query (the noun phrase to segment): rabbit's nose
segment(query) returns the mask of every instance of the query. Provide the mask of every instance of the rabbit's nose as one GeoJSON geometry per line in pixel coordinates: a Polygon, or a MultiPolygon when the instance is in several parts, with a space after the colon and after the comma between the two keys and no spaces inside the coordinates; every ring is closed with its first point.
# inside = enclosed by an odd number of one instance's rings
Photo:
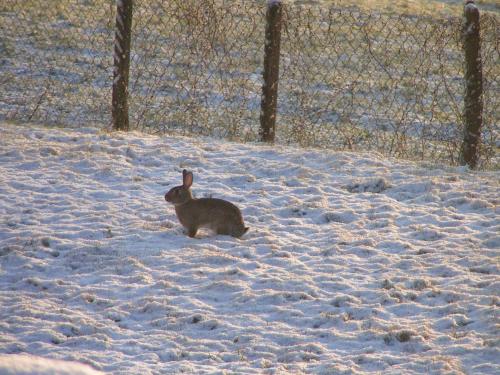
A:
{"type": "Polygon", "coordinates": [[[169,197],[167,192],[164,197],[167,202],[169,201],[169,197]]]}

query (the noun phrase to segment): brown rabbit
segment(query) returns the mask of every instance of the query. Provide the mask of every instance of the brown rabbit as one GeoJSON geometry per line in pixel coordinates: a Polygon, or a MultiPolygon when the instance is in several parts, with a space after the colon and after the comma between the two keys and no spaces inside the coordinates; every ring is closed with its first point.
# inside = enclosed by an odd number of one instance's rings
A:
{"type": "Polygon", "coordinates": [[[177,217],[182,225],[186,228],[190,237],[195,237],[197,230],[201,227],[207,227],[219,234],[230,235],[234,237],[240,237],[247,232],[249,228],[244,226],[242,215],[238,207],[231,203],[221,199],[209,198],[193,199],[190,189],[193,182],[193,173],[183,169],[183,185],[174,187],[165,194],[165,200],[170,203],[174,204],[177,217]]]}

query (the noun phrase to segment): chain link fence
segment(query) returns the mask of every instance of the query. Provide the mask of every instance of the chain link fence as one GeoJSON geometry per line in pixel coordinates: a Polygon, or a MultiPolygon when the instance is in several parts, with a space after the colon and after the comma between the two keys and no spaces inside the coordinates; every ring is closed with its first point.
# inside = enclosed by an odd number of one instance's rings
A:
{"type": "Polygon", "coordinates": [[[5,0],[0,3],[0,119],[14,120],[22,122],[33,121],[50,124],[62,124],[66,126],[86,126],[90,124],[108,124],[110,116],[111,85],[113,62],[112,51],[114,27],[114,5],[111,1],[105,2],[48,0],[44,1],[28,0],[5,0]]]}
{"type": "MultiPolygon", "coordinates": [[[[461,43],[462,17],[424,16],[367,12],[355,7],[323,6],[295,2],[285,4],[283,18],[276,140],[281,143],[351,150],[375,150],[396,156],[457,163],[463,136],[464,58],[461,43]]],[[[132,128],[154,133],[197,134],[247,141],[258,141],[266,8],[264,2],[208,0],[136,0],[134,4],[129,92],[130,122],[132,128]]],[[[111,91],[113,76],[113,51],[116,3],[111,0],[4,0],[0,5],[0,119],[21,122],[31,121],[77,127],[92,125],[107,127],[111,121],[111,91]]],[[[481,16],[484,106],[480,167],[498,168],[500,88],[499,19],[497,15],[483,12],[481,16]]]]}

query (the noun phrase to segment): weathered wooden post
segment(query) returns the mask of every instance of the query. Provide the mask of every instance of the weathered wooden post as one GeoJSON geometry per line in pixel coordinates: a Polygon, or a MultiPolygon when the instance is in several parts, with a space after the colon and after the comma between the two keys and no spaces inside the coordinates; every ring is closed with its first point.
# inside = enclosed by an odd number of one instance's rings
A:
{"type": "Polygon", "coordinates": [[[129,130],[128,103],[128,88],[129,78],[130,56],[131,34],[132,18],[133,0],[117,0],[117,8],[114,53],[113,90],[112,91],[112,121],[114,130],[129,130]]]}
{"type": "Polygon", "coordinates": [[[470,168],[476,168],[478,159],[478,150],[481,138],[481,129],[483,117],[483,86],[481,49],[480,38],[480,16],[479,11],[473,0],[466,0],[464,8],[464,22],[462,36],[465,59],[465,72],[464,117],[464,132],[460,158],[460,163],[464,165],[468,164],[470,168]]]}
{"type": "Polygon", "coordinates": [[[264,61],[263,80],[261,106],[260,123],[261,127],[260,132],[261,140],[265,142],[274,142],[275,134],[278,88],[280,51],[282,12],[282,4],[281,0],[268,0],[267,5],[265,38],[264,61]]]}

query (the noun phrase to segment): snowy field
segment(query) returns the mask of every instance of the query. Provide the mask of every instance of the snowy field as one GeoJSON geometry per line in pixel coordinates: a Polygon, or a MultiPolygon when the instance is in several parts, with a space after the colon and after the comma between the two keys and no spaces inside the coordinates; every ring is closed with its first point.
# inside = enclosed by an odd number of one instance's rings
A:
{"type": "MultiPolygon", "coordinates": [[[[31,373],[28,368],[50,366],[42,358],[82,362],[95,370],[115,374],[256,374],[346,374],[369,373],[414,374],[500,374],[499,306],[500,302],[499,251],[500,245],[499,172],[477,172],[387,159],[375,153],[359,154],[232,143],[200,138],[157,137],[134,133],[108,133],[89,128],[75,130],[4,124],[0,124],[0,362],[2,373],[31,373]],[[201,232],[196,240],[186,236],[163,195],[171,186],[180,184],[183,167],[194,171],[194,195],[223,198],[238,204],[250,229],[241,239],[201,232]]],[[[82,367],[79,374],[94,373],[89,367],[82,367]]]]}

